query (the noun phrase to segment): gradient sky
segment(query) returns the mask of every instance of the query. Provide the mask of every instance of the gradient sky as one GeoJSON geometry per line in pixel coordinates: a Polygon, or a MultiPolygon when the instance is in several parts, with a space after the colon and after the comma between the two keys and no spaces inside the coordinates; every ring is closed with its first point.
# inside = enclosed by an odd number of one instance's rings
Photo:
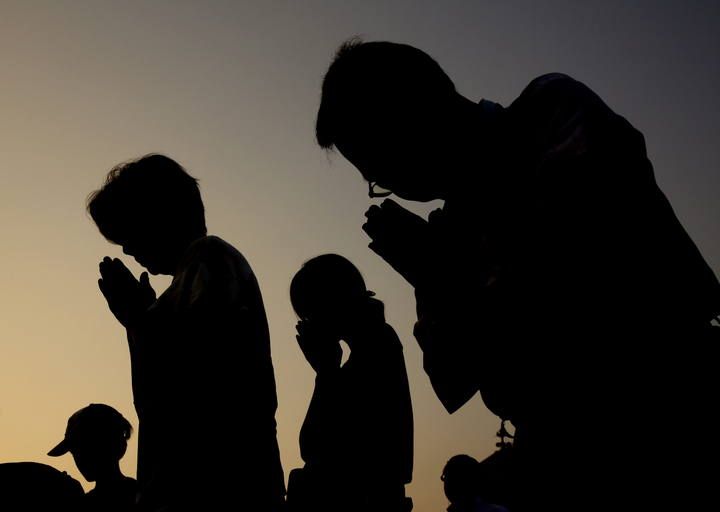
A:
{"type": "MultiPolygon", "coordinates": [[[[260,281],[268,313],[279,398],[278,433],[286,475],[301,464],[297,440],[315,377],[295,343],[295,318],[288,299],[289,279],[305,260],[323,252],[339,252],[354,261],[387,307],[388,319],[403,340],[414,404],[416,431],[414,483],[409,488],[418,512],[440,511],[446,507],[439,476],[444,462],[455,453],[468,453],[480,459],[492,452],[499,421],[486,410],[478,396],[452,417],[445,413],[429,385],[412,332],[414,305],[412,290],[367,248],[368,240],[360,228],[369,201],[362,177],[338,155],[327,155],[315,145],[313,130],[321,79],[337,46],[350,35],[408,43],[425,50],[438,60],[465,96],[509,104],[532,78],[545,72],[562,71],[586,83],[644,134],[659,182],[685,226],[717,274],[720,269],[720,34],[720,4],[716,1],[373,1],[64,1],[0,0],[0,240],[0,462],[31,460],[55,465],[82,481],[69,455],[55,460],[44,455],[62,437],[68,415],[91,402],[109,403],[138,425],[132,403],[128,354],[123,331],[109,312],[96,286],[97,264],[104,255],[121,256],[121,250],[106,243],[83,211],[85,199],[115,163],[150,152],[163,152],[180,161],[201,183],[210,230],[238,247],[248,258],[260,281]]],[[[121,467],[133,476],[137,449],[134,438],[121,467]]],[[[157,289],[168,285],[168,278],[153,278],[157,289]]]]}

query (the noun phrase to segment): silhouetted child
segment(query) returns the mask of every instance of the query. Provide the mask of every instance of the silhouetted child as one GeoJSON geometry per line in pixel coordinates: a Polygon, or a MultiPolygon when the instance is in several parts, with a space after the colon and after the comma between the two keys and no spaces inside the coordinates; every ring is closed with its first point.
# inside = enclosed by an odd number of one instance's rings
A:
{"type": "Polygon", "coordinates": [[[413,458],[413,424],[410,394],[401,344],[394,330],[385,321],[383,303],[373,297],[356,267],[345,258],[334,254],[325,254],[307,261],[293,279],[290,291],[292,305],[300,320],[297,325],[297,340],[305,356],[317,374],[313,396],[300,435],[300,448],[305,467],[292,471],[287,502],[292,511],[406,511],[412,509],[412,501],[405,497],[404,485],[411,481],[413,458]],[[347,343],[351,353],[346,362],[341,366],[341,340],[347,343]]]}
{"type": "Polygon", "coordinates": [[[486,485],[483,476],[482,466],[477,460],[467,455],[462,454],[453,456],[446,464],[441,477],[444,484],[444,491],[450,503],[447,512],[507,512],[507,508],[487,502],[487,496],[491,493],[484,489],[486,485]]]}
{"type": "Polygon", "coordinates": [[[68,420],[64,438],[59,444],[49,451],[48,455],[55,457],[71,453],[78,469],[88,482],[95,482],[95,487],[85,495],[83,510],[102,512],[127,511],[132,510],[136,502],[137,484],[135,479],[124,476],[120,469],[119,462],[126,452],[127,442],[132,432],[132,426],[118,411],[107,405],[94,403],[74,413],[68,420]]]}
{"type": "Polygon", "coordinates": [[[102,234],[152,273],[174,276],[171,285],[157,300],[145,271],[138,281],[119,259],[105,258],[100,264],[100,288],[117,320],[127,329],[130,350],[134,400],[140,422],[138,456],[139,503],[143,510],[216,510],[238,503],[254,511],[274,510],[284,501],[284,482],[276,436],[275,414],[277,403],[268,329],[262,296],[253,271],[241,253],[220,238],[207,235],[203,205],[196,180],[171,158],[154,154],[119,165],[110,172],[105,185],[90,197],[87,208],[102,234]]]}

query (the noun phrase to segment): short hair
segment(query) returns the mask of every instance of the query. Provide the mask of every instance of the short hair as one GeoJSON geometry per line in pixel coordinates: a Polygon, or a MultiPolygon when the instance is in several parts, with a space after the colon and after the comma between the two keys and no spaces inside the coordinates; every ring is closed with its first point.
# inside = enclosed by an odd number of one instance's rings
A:
{"type": "Polygon", "coordinates": [[[332,303],[340,298],[360,299],[374,296],[373,292],[367,290],[366,285],[361,273],[354,264],[342,256],[335,254],[324,254],[306,261],[291,281],[290,292],[291,303],[296,313],[302,317],[310,304],[332,303]]]}
{"type": "Polygon", "coordinates": [[[87,201],[87,210],[103,235],[111,242],[118,243],[134,227],[145,224],[149,215],[159,217],[183,228],[206,234],[205,214],[197,180],[188,174],[181,165],[169,157],[159,154],[149,154],[137,159],[131,160],[115,166],[108,174],[102,187],[90,195],[87,201]]]}
{"type": "Polygon", "coordinates": [[[389,42],[364,42],[356,37],[341,45],[323,80],[321,101],[316,122],[316,140],[323,149],[331,149],[336,143],[339,135],[356,121],[359,113],[391,112],[404,113],[410,112],[422,104],[429,105],[435,100],[441,101],[452,96],[456,91],[454,83],[435,60],[426,53],[412,46],[389,42]]]}
{"type": "Polygon", "coordinates": [[[481,467],[480,463],[474,458],[465,454],[460,454],[452,457],[448,460],[443,470],[441,478],[442,480],[452,486],[458,491],[465,493],[476,490],[480,475],[481,467]]]}

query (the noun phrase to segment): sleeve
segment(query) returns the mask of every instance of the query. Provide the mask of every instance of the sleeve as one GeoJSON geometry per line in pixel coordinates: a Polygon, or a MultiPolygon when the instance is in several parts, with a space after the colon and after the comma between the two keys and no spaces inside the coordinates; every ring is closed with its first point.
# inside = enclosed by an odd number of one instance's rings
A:
{"type": "Polygon", "coordinates": [[[301,456],[306,463],[311,465],[320,460],[327,460],[328,456],[341,450],[338,438],[338,423],[335,419],[335,415],[338,414],[338,406],[344,398],[341,394],[343,389],[340,377],[340,368],[319,373],[316,377],[313,393],[300,433],[299,440],[301,456]]]}

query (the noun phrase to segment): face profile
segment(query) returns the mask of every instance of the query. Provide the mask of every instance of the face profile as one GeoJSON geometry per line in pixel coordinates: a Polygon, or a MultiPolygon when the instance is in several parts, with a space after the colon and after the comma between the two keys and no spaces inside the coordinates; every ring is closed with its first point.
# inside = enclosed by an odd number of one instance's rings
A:
{"type": "Polygon", "coordinates": [[[132,433],[132,426],[118,411],[108,405],[93,403],[73,414],[69,419],[63,440],[50,451],[48,455],[55,457],[68,453],[72,455],[78,469],[87,481],[94,482],[113,472],[119,461],[124,456],[127,446],[127,442],[132,433]]]}
{"type": "Polygon", "coordinates": [[[158,154],[150,154],[140,158],[119,164],[108,173],[104,185],[89,196],[87,204],[87,210],[100,231],[110,242],[122,246],[124,253],[132,256],[152,274],[174,274],[179,259],[190,244],[207,233],[203,205],[197,181],[178,163],[169,157],[158,154]]]}

